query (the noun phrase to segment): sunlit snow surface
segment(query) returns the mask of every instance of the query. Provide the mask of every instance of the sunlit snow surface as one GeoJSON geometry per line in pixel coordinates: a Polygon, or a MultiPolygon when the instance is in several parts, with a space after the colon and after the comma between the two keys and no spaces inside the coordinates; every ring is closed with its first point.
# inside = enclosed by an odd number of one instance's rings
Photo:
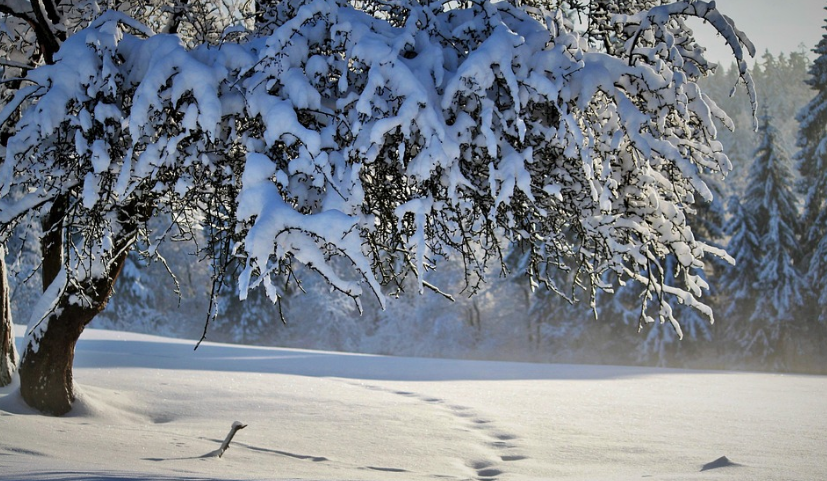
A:
{"type": "Polygon", "coordinates": [[[194,342],[88,329],[78,346],[75,374],[82,396],[71,416],[55,418],[34,414],[25,407],[13,387],[0,390],[0,480],[226,480],[273,479],[342,480],[586,479],[593,480],[670,479],[808,480],[827,479],[827,377],[721,372],[702,372],[598,366],[551,365],[398,358],[211,344],[192,350],[194,342]],[[222,458],[203,457],[217,449],[235,420],[245,423],[222,458]],[[724,455],[735,465],[700,470],[724,455]]]}

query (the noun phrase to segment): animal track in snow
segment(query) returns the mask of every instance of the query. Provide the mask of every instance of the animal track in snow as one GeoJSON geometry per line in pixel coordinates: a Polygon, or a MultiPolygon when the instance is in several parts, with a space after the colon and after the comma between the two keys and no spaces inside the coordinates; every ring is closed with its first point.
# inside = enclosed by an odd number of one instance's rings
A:
{"type": "Polygon", "coordinates": [[[528,458],[526,456],[518,455],[503,455],[502,457],[501,455],[501,460],[505,462],[510,462],[523,460],[528,458]]]}
{"type": "MultiPolygon", "coordinates": [[[[357,384],[361,387],[375,391],[384,392],[416,400],[429,405],[438,410],[449,413],[461,426],[465,426],[469,433],[477,432],[482,445],[491,452],[490,460],[479,460],[466,462],[466,466],[474,470],[478,481],[494,481],[508,472],[498,463],[511,463],[528,459],[528,457],[520,454],[502,453],[503,450],[511,450],[520,448],[517,444],[518,436],[499,429],[495,421],[470,407],[451,403],[444,399],[420,393],[404,390],[393,390],[374,385],[357,384]]],[[[407,472],[403,470],[369,467],[367,469],[391,472],[407,472]]]]}
{"type": "Polygon", "coordinates": [[[501,470],[492,468],[480,469],[482,470],[477,471],[477,475],[482,479],[493,479],[504,473],[501,470]]]}
{"type": "Polygon", "coordinates": [[[499,449],[510,449],[518,447],[514,445],[513,444],[502,441],[494,441],[489,444],[494,448],[499,449]]]}

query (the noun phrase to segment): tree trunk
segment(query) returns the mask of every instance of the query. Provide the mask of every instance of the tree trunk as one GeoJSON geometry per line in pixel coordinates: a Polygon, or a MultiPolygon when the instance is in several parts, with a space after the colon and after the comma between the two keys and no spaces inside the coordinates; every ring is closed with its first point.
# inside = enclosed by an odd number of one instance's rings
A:
{"type": "Polygon", "coordinates": [[[58,195],[54,201],[49,211],[43,219],[41,223],[43,231],[43,235],[40,242],[43,259],[41,268],[42,278],[42,288],[44,292],[46,291],[63,267],[64,254],[63,247],[64,232],[63,229],[63,219],[68,201],[66,195],[58,195]]]}
{"type": "Polygon", "coordinates": [[[73,375],[74,348],[86,325],[105,308],[114,286],[115,282],[123,267],[127,254],[125,249],[111,264],[109,275],[89,283],[84,294],[88,301],[81,304],[70,304],[69,299],[82,297],[79,291],[71,285],[63,292],[55,309],[42,321],[46,327],[33,338],[31,333],[24,351],[19,371],[21,384],[20,389],[22,397],[28,405],[44,413],[59,416],[69,412],[75,399],[73,375]]]}
{"type": "MultiPolygon", "coordinates": [[[[141,209],[134,204],[124,208],[120,215],[120,234],[116,237],[112,251],[117,256],[110,260],[102,277],[79,282],[67,282],[61,290],[47,293],[59,297],[55,306],[45,317],[38,328],[30,328],[19,369],[21,395],[28,405],[47,414],[62,415],[70,411],[75,398],[72,370],[75,346],[83,330],[96,315],[103,311],[113,291],[115,282],[122,270],[130,248],[137,234],[137,226],[148,217],[148,207],[141,209]]],[[[66,198],[58,197],[43,222],[44,236],[42,240],[44,291],[54,282],[65,282],[59,274],[65,268],[64,253],[64,224],[66,198]]]]}
{"type": "Polygon", "coordinates": [[[16,369],[17,359],[17,354],[15,346],[15,339],[10,307],[10,293],[7,279],[7,275],[5,261],[5,246],[0,245],[0,387],[5,386],[9,384],[16,369]]]}

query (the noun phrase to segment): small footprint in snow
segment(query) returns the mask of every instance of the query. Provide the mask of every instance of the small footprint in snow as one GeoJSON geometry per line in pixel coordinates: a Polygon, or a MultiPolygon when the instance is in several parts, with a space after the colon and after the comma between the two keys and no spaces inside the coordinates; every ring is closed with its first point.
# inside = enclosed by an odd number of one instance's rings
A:
{"type": "Polygon", "coordinates": [[[505,455],[500,457],[503,462],[510,462],[524,460],[528,458],[526,456],[518,455],[505,455]]]}

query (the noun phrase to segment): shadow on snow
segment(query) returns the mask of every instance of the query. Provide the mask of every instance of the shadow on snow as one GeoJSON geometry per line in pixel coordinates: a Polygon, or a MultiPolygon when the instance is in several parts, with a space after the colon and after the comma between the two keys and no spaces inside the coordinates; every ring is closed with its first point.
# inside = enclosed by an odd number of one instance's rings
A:
{"type": "Polygon", "coordinates": [[[120,340],[86,339],[81,338],[77,346],[74,367],[79,368],[109,367],[198,370],[209,371],[267,373],[306,376],[388,381],[529,380],[593,380],[634,377],[670,372],[664,369],[615,366],[543,364],[512,362],[455,360],[428,358],[411,358],[277,348],[205,343],[194,351],[194,341],[166,340],[158,338],[143,340],[120,340]]]}

